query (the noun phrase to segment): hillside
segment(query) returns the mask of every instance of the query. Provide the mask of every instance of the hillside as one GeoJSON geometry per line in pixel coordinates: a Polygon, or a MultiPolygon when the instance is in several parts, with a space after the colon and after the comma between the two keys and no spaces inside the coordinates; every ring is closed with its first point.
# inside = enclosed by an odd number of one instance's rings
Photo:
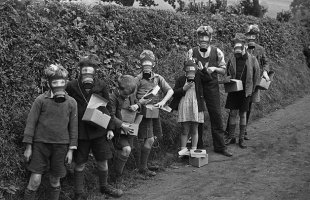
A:
{"type": "MultiPolygon", "coordinates": [[[[247,23],[258,23],[262,30],[259,43],[265,47],[269,56],[272,69],[277,73],[270,90],[263,94],[261,103],[257,104],[252,118],[256,118],[290,103],[295,99],[309,92],[310,78],[310,71],[305,65],[302,50],[303,44],[310,40],[308,33],[301,27],[296,24],[284,23],[282,24],[272,19],[260,19],[243,16],[223,16],[223,20],[213,19],[209,16],[188,16],[160,10],[97,6],[90,8],[74,4],[64,4],[54,3],[31,5],[26,8],[22,6],[17,6],[10,2],[0,4],[0,114],[1,118],[0,125],[0,195],[4,192],[8,199],[17,199],[15,195],[6,193],[14,191],[14,187],[18,186],[22,191],[27,182],[23,154],[24,147],[21,143],[26,118],[33,100],[41,93],[41,77],[43,68],[48,64],[58,62],[64,65],[70,72],[70,79],[77,76],[76,64],[80,56],[88,52],[99,54],[102,63],[99,75],[107,80],[112,89],[115,85],[115,79],[119,73],[127,73],[135,75],[139,72],[137,56],[144,49],[152,49],[158,58],[155,70],[165,77],[172,86],[174,82],[174,78],[182,73],[181,66],[186,51],[196,43],[194,31],[200,24],[209,24],[217,31],[212,43],[222,49],[227,56],[231,48],[230,42],[236,32],[242,32],[247,23]]],[[[176,148],[175,143],[179,129],[174,114],[163,114],[163,130],[165,137],[160,142],[161,149],[176,148]]],[[[226,94],[222,91],[222,103],[226,99],[226,94]]],[[[223,108],[223,116],[226,117],[226,112],[223,108]]]]}

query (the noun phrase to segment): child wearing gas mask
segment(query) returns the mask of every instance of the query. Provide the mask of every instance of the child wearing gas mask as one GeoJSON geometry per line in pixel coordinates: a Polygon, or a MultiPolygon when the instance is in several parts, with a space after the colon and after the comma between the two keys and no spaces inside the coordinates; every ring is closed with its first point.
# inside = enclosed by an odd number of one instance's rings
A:
{"type": "Polygon", "coordinates": [[[130,123],[123,120],[121,112],[122,112],[122,109],[126,110],[130,112],[134,112],[138,110],[141,106],[141,105],[138,101],[135,96],[136,85],[136,81],[134,77],[130,75],[122,75],[117,79],[118,85],[118,89],[114,90],[110,97],[111,113],[111,120],[113,124],[113,128],[115,135],[113,139],[115,148],[115,154],[113,160],[114,169],[115,175],[115,181],[118,185],[122,182],[121,177],[125,165],[131,152],[133,145],[133,140],[135,136],[133,136],[133,129],[130,123]]]}
{"type": "MultiPolygon", "coordinates": [[[[105,82],[96,78],[96,71],[100,64],[98,56],[91,53],[91,55],[81,58],[78,64],[79,71],[79,75],[78,79],[73,80],[68,83],[67,90],[68,94],[74,98],[77,102],[78,110],[78,147],[74,154],[75,170],[74,168],[75,190],[75,200],[87,199],[84,190],[84,170],[91,150],[95,158],[97,165],[100,189],[101,193],[107,194],[116,197],[122,197],[123,191],[115,188],[108,184],[108,160],[112,158],[112,149],[113,145],[111,141],[114,135],[113,131],[108,126],[108,130],[98,126],[93,125],[83,121],[82,118],[92,94],[96,94],[109,101],[109,89],[105,82]]],[[[107,110],[111,111],[109,102],[107,105],[107,110]]]]}
{"type": "Polygon", "coordinates": [[[249,109],[249,105],[254,91],[260,75],[259,66],[257,59],[246,51],[245,45],[246,41],[246,36],[241,33],[236,33],[234,40],[234,46],[233,53],[229,57],[227,68],[227,75],[231,76],[232,79],[237,79],[242,81],[243,87],[243,91],[232,92],[228,93],[225,108],[230,109],[228,124],[228,136],[225,137],[225,145],[236,143],[235,132],[237,116],[239,111],[240,122],[239,125],[240,129],[239,140],[239,145],[242,149],[247,147],[244,142],[244,136],[246,128],[247,123],[246,118],[246,114],[249,109]]]}
{"type": "Polygon", "coordinates": [[[176,81],[174,89],[173,99],[171,102],[170,107],[174,110],[178,110],[178,122],[182,124],[183,132],[180,137],[181,146],[181,150],[187,149],[186,145],[188,138],[189,133],[192,139],[192,145],[191,149],[196,151],[198,140],[198,123],[204,123],[204,111],[206,110],[204,102],[202,85],[201,80],[200,74],[201,72],[197,70],[197,66],[192,59],[184,62],[183,70],[185,71],[185,75],[179,77],[176,81]]]}
{"type": "Polygon", "coordinates": [[[67,83],[67,78],[68,74],[67,70],[60,65],[54,65],[52,64],[46,68],[44,72],[48,83],[49,90],[37,97],[34,102],[28,116],[23,141],[27,146],[24,155],[28,163],[28,170],[32,172],[28,185],[25,191],[24,198],[26,200],[34,200],[35,199],[36,192],[41,182],[42,175],[49,169],[50,175],[49,179],[51,185],[49,197],[50,200],[58,200],[61,191],[60,178],[64,177],[66,173],[65,160],[70,164],[72,159],[73,150],[77,148],[78,127],[77,122],[77,104],[75,100],[66,94],[65,90],[67,83]]]}
{"type": "MultiPolygon", "coordinates": [[[[149,104],[154,104],[154,106],[159,108],[163,107],[166,103],[173,95],[173,90],[170,86],[162,76],[153,72],[153,69],[155,65],[155,56],[153,52],[149,50],[144,50],[140,55],[140,60],[142,68],[142,72],[136,77],[137,85],[137,91],[136,96],[139,101],[142,105],[149,104]],[[158,99],[158,95],[150,99],[142,98],[149,90],[153,89],[157,84],[165,94],[164,98],[161,100],[158,99]]],[[[148,169],[147,164],[148,159],[152,146],[154,142],[154,136],[161,137],[162,133],[160,118],[146,118],[144,116],[139,126],[138,139],[144,144],[141,148],[140,160],[139,167],[139,173],[149,176],[155,176],[156,174],[155,172],[148,169]]]]}
{"type": "MultiPolygon", "coordinates": [[[[269,62],[264,47],[263,47],[257,43],[258,38],[260,30],[257,24],[252,24],[247,27],[245,35],[246,35],[247,39],[247,44],[246,46],[247,50],[251,55],[256,57],[258,61],[261,75],[262,76],[268,81],[270,80],[268,73],[269,73],[270,69],[269,62]]],[[[247,113],[247,124],[249,119],[251,111],[252,103],[256,103],[260,101],[260,90],[256,89],[256,90],[252,96],[252,99],[249,106],[249,110],[247,113]]],[[[249,138],[246,130],[244,139],[246,140],[250,139],[249,138]]]]}

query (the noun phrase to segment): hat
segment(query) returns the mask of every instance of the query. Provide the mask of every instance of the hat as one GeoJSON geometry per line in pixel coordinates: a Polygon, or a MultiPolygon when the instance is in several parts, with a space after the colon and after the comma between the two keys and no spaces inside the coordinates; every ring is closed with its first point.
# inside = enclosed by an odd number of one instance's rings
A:
{"type": "Polygon", "coordinates": [[[214,31],[213,30],[211,27],[212,26],[200,26],[196,31],[198,35],[206,35],[208,36],[212,35],[214,31]]]}
{"type": "Polygon", "coordinates": [[[246,37],[243,33],[236,33],[234,38],[233,39],[234,42],[245,42],[247,38],[246,37]]]}
{"type": "Polygon", "coordinates": [[[100,61],[99,57],[95,54],[90,54],[90,55],[82,57],[79,62],[78,65],[81,68],[85,66],[93,66],[91,67],[97,68],[100,63],[100,61]]]}
{"type": "Polygon", "coordinates": [[[184,62],[183,70],[187,72],[190,71],[196,72],[197,68],[197,64],[192,60],[189,60],[184,62]]]}
{"type": "Polygon", "coordinates": [[[246,34],[253,34],[254,35],[259,34],[260,31],[259,28],[257,24],[251,24],[253,25],[249,25],[246,29],[246,34]]]}
{"type": "Polygon", "coordinates": [[[68,71],[62,66],[59,64],[52,64],[48,66],[44,71],[44,73],[46,77],[48,80],[61,79],[67,79],[68,75],[68,71]]]}

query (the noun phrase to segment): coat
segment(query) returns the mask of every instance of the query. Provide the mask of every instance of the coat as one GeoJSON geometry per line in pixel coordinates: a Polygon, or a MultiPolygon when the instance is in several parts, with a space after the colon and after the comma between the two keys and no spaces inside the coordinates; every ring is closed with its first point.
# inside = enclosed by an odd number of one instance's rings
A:
{"type": "MultiPolygon", "coordinates": [[[[244,87],[246,97],[251,96],[252,96],[252,101],[255,102],[259,101],[259,99],[254,99],[253,96],[254,91],[255,93],[255,88],[260,78],[260,71],[258,61],[255,57],[248,53],[247,52],[248,56],[246,63],[247,68],[245,88],[244,87]]],[[[227,67],[227,75],[231,76],[232,79],[236,78],[236,59],[233,53],[229,57],[229,59],[227,67]]]]}

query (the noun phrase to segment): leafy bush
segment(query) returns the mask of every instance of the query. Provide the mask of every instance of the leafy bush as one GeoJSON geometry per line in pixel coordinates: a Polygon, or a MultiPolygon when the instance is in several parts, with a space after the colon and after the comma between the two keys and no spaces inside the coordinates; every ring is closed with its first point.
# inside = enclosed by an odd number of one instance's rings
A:
{"type": "MultiPolygon", "coordinates": [[[[126,73],[135,75],[139,72],[138,65],[138,55],[144,49],[150,49],[154,51],[158,58],[155,70],[165,77],[173,87],[175,77],[182,74],[182,64],[185,52],[191,47],[196,45],[194,30],[201,24],[209,24],[217,31],[213,38],[214,44],[223,50],[226,55],[231,51],[231,40],[236,32],[243,32],[248,23],[257,23],[262,30],[258,42],[265,47],[271,60],[271,65],[277,74],[271,90],[263,94],[262,104],[258,104],[254,117],[258,117],[287,103],[297,96],[304,94],[309,84],[309,72],[304,64],[304,59],[301,50],[304,43],[309,40],[309,35],[304,29],[295,24],[286,23],[282,24],[276,20],[224,14],[222,19],[213,19],[207,15],[199,15],[191,16],[160,10],[125,8],[114,6],[104,6],[98,5],[92,8],[76,4],[55,2],[39,3],[24,7],[15,5],[13,1],[7,1],[0,4],[0,102],[0,167],[0,181],[0,197],[3,192],[8,195],[7,199],[18,199],[11,193],[16,186],[23,186],[27,183],[24,162],[22,156],[24,147],[21,143],[26,117],[33,101],[42,91],[42,82],[41,78],[44,66],[56,62],[63,64],[69,70],[71,79],[77,77],[77,71],[76,64],[80,56],[90,52],[98,54],[102,64],[99,71],[99,76],[105,78],[113,90],[115,86],[115,80],[119,73],[126,73]]],[[[173,114],[163,114],[163,131],[166,135],[160,143],[165,147],[175,148],[175,142],[180,130],[173,114]]],[[[226,95],[221,89],[223,104],[226,95]]]]}

